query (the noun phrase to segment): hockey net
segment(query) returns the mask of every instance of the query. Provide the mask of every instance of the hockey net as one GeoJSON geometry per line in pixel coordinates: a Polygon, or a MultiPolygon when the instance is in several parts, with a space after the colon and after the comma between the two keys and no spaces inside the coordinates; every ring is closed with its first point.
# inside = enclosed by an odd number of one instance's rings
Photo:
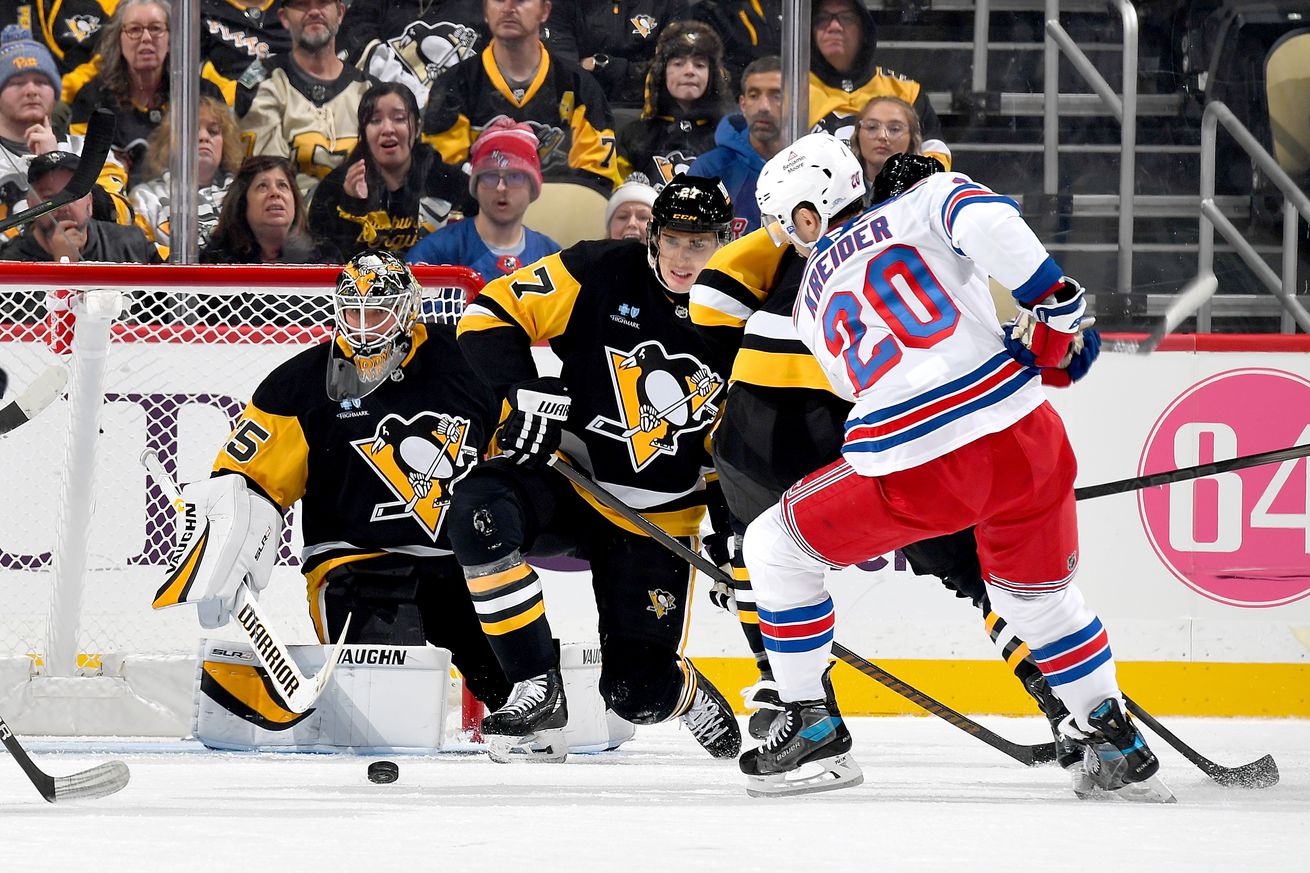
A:
{"type": "MultiPolygon", "coordinates": [[[[66,393],[30,421],[0,439],[0,470],[4,470],[7,495],[0,508],[0,710],[21,731],[48,733],[153,733],[145,704],[142,719],[31,718],[25,727],[19,689],[35,677],[107,678],[141,687],[182,683],[195,662],[200,631],[192,610],[149,608],[175,541],[175,511],[138,461],[143,451],[153,449],[180,484],[204,477],[255,387],[271,369],[305,348],[330,338],[336,266],[37,265],[0,263],[0,366],[9,374],[8,402],[52,366],[65,366],[70,374],[66,393]]],[[[290,643],[314,643],[297,557],[301,547],[294,507],[287,519],[277,567],[262,600],[290,643]]],[[[482,283],[476,272],[460,267],[417,267],[414,272],[424,288],[424,320],[453,322],[482,283]]],[[[102,694],[87,683],[61,686],[59,694],[75,698],[102,694]]]]}

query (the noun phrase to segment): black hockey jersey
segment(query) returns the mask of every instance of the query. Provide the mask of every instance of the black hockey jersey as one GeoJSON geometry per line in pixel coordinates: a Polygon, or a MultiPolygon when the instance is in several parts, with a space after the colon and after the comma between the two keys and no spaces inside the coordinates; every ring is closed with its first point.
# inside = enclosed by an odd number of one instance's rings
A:
{"type": "Polygon", "coordinates": [[[574,40],[579,58],[587,58],[600,54],[606,56],[607,63],[591,71],[612,103],[634,104],[642,100],[648,70],[651,66],[660,32],[672,21],[687,18],[688,0],[576,0],[577,15],[571,17],[561,16],[561,23],[555,23],[556,14],[552,10],[551,25],[575,28],[574,40]]]}
{"type": "Polygon", "coordinates": [[[490,46],[478,56],[462,62],[435,81],[423,117],[424,139],[440,152],[447,163],[459,165],[468,159],[471,146],[483,129],[501,115],[530,125],[537,137],[543,175],[548,178],[577,178],[580,174],[607,191],[618,183],[618,165],[612,121],[606,98],[593,78],[576,66],[544,51],[536,77],[521,94],[515,95],[501,73],[490,46]]]}
{"type": "Polygon", "coordinates": [[[25,28],[49,48],[63,76],[92,58],[101,27],[108,23],[117,0],[30,0],[15,4],[16,19],[5,19],[4,24],[16,23],[25,28]]]}
{"type": "Polygon", "coordinates": [[[420,142],[415,144],[409,173],[398,191],[389,191],[378,173],[370,171],[367,177],[369,198],[360,199],[347,194],[343,186],[350,165],[345,161],[332,171],[315,189],[308,216],[310,231],[318,238],[330,241],[347,260],[361,251],[383,249],[401,257],[425,235],[445,225],[455,204],[464,202],[468,196],[468,177],[459,169],[446,165],[428,144],[420,142]]]}
{"type": "MultiPolygon", "coordinates": [[[[647,262],[647,247],[631,240],[582,242],[489,284],[469,306],[459,325],[460,345],[474,367],[503,399],[513,384],[537,377],[529,346],[545,340],[562,362],[561,374],[573,401],[560,450],[602,485],[675,537],[696,535],[705,510],[703,477],[709,466],[707,438],[722,399],[727,367],[689,322],[685,301],[661,287],[647,262]]],[[[614,523],[637,534],[641,532],[583,492],[578,493],[614,523]]]]}
{"type": "Polygon", "coordinates": [[[215,473],[241,473],[256,489],[284,509],[301,499],[300,519],[305,547],[302,569],[312,580],[340,562],[390,551],[422,556],[451,554],[445,525],[451,487],[479,461],[497,421],[491,393],[461,356],[452,328],[444,325],[416,325],[411,351],[391,378],[363,399],[332,402],[325,390],[330,344],[324,343],[301,352],[272,371],[259,386],[213,466],[215,473]]]}
{"type": "Polygon", "coordinates": [[[202,60],[202,76],[217,85],[230,105],[237,106],[237,83],[254,62],[271,56],[289,53],[292,49],[290,35],[278,18],[281,0],[264,0],[261,5],[243,7],[227,0],[200,0],[200,56],[202,60]]]}

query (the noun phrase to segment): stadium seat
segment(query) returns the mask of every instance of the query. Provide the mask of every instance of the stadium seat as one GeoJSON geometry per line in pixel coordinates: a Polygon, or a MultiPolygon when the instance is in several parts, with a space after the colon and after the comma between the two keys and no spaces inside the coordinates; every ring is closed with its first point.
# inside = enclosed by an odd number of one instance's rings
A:
{"type": "Polygon", "coordinates": [[[1310,28],[1286,34],[1270,49],[1266,62],[1266,92],[1274,155],[1280,166],[1295,180],[1305,180],[1310,173],[1310,28]]]}
{"type": "Polygon", "coordinates": [[[607,204],[606,197],[590,187],[569,182],[547,182],[543,184],[540,197],[528,207],[524,220],[527,226],[552,238],[564,249],[580,241],[605,238],[604,215],[607,204]]]}

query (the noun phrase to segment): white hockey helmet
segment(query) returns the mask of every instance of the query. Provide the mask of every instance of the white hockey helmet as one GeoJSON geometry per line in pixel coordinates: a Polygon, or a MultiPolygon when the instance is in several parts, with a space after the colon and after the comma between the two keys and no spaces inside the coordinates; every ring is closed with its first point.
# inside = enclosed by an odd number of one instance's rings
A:
{"type": "Polygon", "coordinates": [[[766,163],[759,176],[756,192],[762,223],[777,246],[786,245],[789,241],[808,248],[814,241],[806,242],[797,237],[793,214],[797,206],[810,205],[821,217],[820,236],[827,232],[830,220],[854,202],[861,200],[865,193],[863,168],[846,143],[825,131],[805,135],[780,151],[766,163]]]}
{"type": "Polygon", "coordinates": [[[384,251],[366,251],[351,258],[340,272],[334,295],[334,323],[333,354],[329,369],[328,392],[331,399],[362,398],[381,384],[395,369],[408,351],[410,334],[421,310],[422,288],[406,264],[394,255],[384,251]]]}

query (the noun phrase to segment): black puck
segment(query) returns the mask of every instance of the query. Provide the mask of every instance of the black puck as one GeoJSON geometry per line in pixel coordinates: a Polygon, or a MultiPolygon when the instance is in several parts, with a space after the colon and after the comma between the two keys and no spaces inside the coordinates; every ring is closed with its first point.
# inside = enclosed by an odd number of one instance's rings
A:
{"type": "Polygon", "coordinates": [[[384,760],[371,763],[367,769],[368,778],[371,782],[379,784],[388,784],[397,781],[399,776],[398,766],[393,762],[384,760]]]}

